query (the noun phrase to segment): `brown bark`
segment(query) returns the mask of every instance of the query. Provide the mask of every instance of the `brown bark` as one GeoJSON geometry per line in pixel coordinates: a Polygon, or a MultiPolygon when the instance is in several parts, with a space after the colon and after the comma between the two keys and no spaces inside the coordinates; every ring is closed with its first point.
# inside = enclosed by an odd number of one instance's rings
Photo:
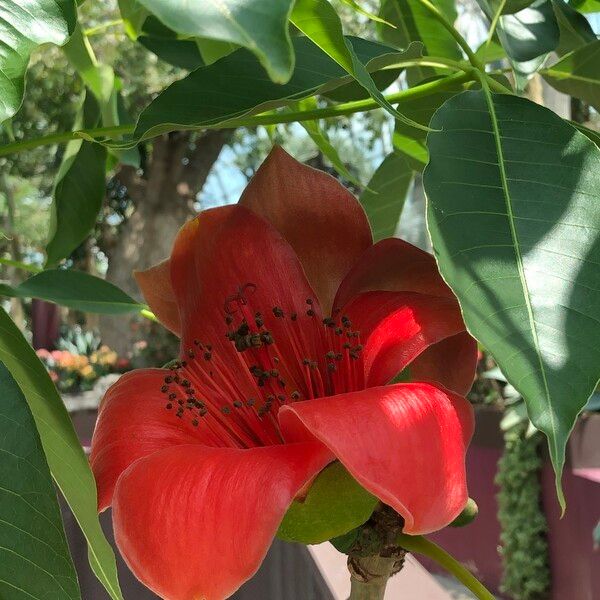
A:
{"type": "MultiPolygon", "coordinates": [[[[186,133],[174,133],[154,139],[152,153],[144,172],[140,174],[134,167],[124,166],[117,177],[126,188],[136,207],[134,212],[121,227],[117,236],[107,241],[106,248],[109,263],[107,279],[137,299],[142,299],[132,275],[133,270],[145,269],[167,257],[178,229],[193,213],[193,204],[197,194],[202,188],[213,165],[230,134],[227,130],[208,131],[197,137],[194,144],[190,144],[190,135],[186,133]]],[[[140,318],[134,315],[127,324],[127,318],[122,317],[103,317],[100,322],[103,341],[123,356],[130,354],[135,336],[135,322],[140,318]]]]}

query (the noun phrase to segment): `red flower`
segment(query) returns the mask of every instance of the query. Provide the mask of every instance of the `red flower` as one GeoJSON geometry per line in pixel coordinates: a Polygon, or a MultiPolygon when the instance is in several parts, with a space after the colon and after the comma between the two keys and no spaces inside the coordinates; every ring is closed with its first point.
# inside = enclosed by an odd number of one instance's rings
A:
{"type": "Polygon", "coordinates": [[[404,516],[406,533],[425,533],[444,527],[458,515],[467,501],[464,455],[474,427],[471,407],[463,397],[473,381],[477,347],[465,330],[457,302],[440,277],[431,256],[396,238],[373,244],[365,214],[356,199],[328,175],[297,163],[281,149],[274,149],[236,205],[207,210],[181,228],[169,260],[136,276],[149,304],[165,325],[181,336],[181,361],[170,369],[146,369],[127,373],[106,393],[92,443],[91,464],[97,480],[100,511],[112,504],[116,540],[132,571],[157,594],[174,600],[219,599],[229,596],[257,570],[290,503],[306,490],[313,478],[331,461],[338,459],[362,486],[404,516]],[[386,385],[410,363],[411,378],[424,382],[386,385]]]}

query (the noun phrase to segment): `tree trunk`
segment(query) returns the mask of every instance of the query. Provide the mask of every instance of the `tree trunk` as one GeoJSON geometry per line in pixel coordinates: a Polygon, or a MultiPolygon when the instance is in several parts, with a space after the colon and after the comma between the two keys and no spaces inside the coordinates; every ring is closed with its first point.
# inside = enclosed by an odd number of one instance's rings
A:
{"type": "MultiPolygon", "coordinates": [[[[142,299],[132,275],[133,271],[147,268],[169,256],[175,235],[184,222],[194,213],[193,204],[222,148],[231,134],[228,130],[207,131],[191,144],[189,133],[174,133],[157,138],[153,143],[152,154],[147,167],[142,175],[132,167],[124,166],[117,177],[126,188],[136,207],[134,212],[121,227],[119,234],[105,244],[108,263],[107,279],[137,299],[142,299]]],[[[127,317],[106,317],[100,320],[102,340],[121,356],[130,354],[135,340],[139,337],[136,333],[140,320],[139,316],[127,317]]]]}

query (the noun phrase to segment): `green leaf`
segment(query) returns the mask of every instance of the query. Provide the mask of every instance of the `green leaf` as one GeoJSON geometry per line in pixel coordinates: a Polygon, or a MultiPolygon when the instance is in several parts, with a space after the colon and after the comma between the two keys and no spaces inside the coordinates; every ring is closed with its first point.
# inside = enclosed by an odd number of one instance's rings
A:
{"type": "MultiPolygon", "coordinates": [[[[93,229],[105,195],[106,147],[95,143],[78,139],[68,143],[57,177],[52,207],[52,217],[49,241],[46,248],[47,254],[47,266],[54,265],[67,256],[80,244],[93,229]]],[[[85,127],[94,127],[99,121],[99,107],[91,95],[87,95],[83,109],[83,123],[85,127]]]]}
{"type": "MultiPolygon", "coordinates": [[[[411,42],[418,41],[423,42],[425,55],[461,60],[462,54],[455,40],[445,27],[438,21],[432,17],[430,12],[417,0],[382,0],[380,12],[380,16],[394,25],[395,29],[383,25],[378,27],[379,37],[385,42],[400,48],[406,48],[411,42]]],[[[413,85],[436,74],[436,70],[428,67],[412,67],[408,72],[409,85],[413,85]]],[[[450,22],[454,22],[457,16],[454,0],[442,0],[435,3],[450,22]]]]}
{"type": "Polygon", "coordinates": [[[561,56],[583,45],[596,40],[596,36],[587,19],[563,0],[552,0],[552,3],[559,28],[560,33],[559,44],[556,49],[556,53],[561,56]]]}
{"type": "Polygon", "coordinates": [[[49,269],[41,272],[29,278],[16,287],[10,288],[6,285],[2,289],[6,295],[28,298],[37,298],[73,309],[91,313],[114,314],[119,314],[131,312],[138,312],[146,306],[139,303],[113,284],[107,281],[81,271],[62,269],[49,269]]]}
{"type": "Polygon", "coordinates": [[[503,60],[506,56],[506,52],[500,43],[495,39],[488,45],[484,41],[475,52],[476,58],[481,61],[487,63],[503,60]]]}
{"type": "Polygon", "coordinates": [[[25,84],[24,79],[31,53],[41,44],[50,43],[61,45],[67,41],[76,24],[76,10],[73,0],[3,0],[0,9],[0,122],[10,118],[17,112],[22,102],[25,84]]]}
{"type": "MultiPolygon", "coordinates": [[[[421,172],[428,161],[428,153],[425,143],[426,135],[424,131],[409,126],[400,122],[396,122],[393,138],[393,142],[395,149],[403,154],[415,172],[421,172]]],[[[463,85],[455,82],[449,82],[445,87],[423,98],[417,99],[410,99],[402,101],[402,111],[410,118],[425,125],[429,125],[431,119],[436,110],[449,98],[464,90],[463,85]]]]}
{"type": "MultiPolygon", "coordinates": [[[[191,129],[223,123],[235,118],[245,116],[288,104],[347,83],[350,79],[345,70],[325,54],[306,37],[296,37],[293,42],[296,56],[296,67],[291,80],[286,85],[278,85],[265,78],[257,61],[248,51],[241,49],[222,59],[215,64],[198,69],[166,89],[141,113],[134,135],[137,140],[149,138],[172,130],[191,129]],[[232,94],[230,90],[240,88],[246,92],[232,94]]],[[[355,38],[348,38],[360,60],[369,68],[382,68],[387,64],[393,64],[406,57],[413,58],[420,49],[420,45],[410,47],[403,53],[384,45],[355,38]]]]}
{"type": "Polygon", "coordinates": [[[414,175],[414,171],[411,167],[407,158],[402,154],[394,152],[387,156],[372,176],[367,188],[360,197],[360,201],[366,212],[372,229],[375,242],[387,237],[392,237],[395,233],[408,191],[414,175]]]}
{"type": "Polygon", "coordinates": [[[284,517],[277,533],[280,539],[308,544],[317,544],[346,533],[367,521],[379,500],[361,487],[340,462],[336,461],[325,468],[317,477],[311,486],[304,501],[294,501],[284,517]]]}
{"type": "Polygon", "coordinates": [[[579,123],[573,121],[569,121],[571,125],[577,129],[592,141],[593,141],[598,148],[600,148],[600,132],[590,129],[579,123]]]}
{"type": "Polygon", "coordinates": [[[561,503],[565,502],[560,487],[566,441],[578,415],[597,384],[600,374],[600,269],[600,150],[586,137],[548,109],[514,95],[487,95],[485,91],[468,91],[451,98],[436,112],[431,125],[437,129],[428,136],[430,160],[423,177],[428,201],[428,226],[441,273],[458,297],[468,329],[493,355],[505,376],[525,399],[531,421],[547,435],[561,503]]]}
{"type": "Polygon", "coordinates": [[[104,535],[100,526],[97,513],[97,496],[95,482],[87,460],[65,407],[45,368],[23,336],[4,310],[0,307],[0,360],[5,364],[24,395],[33,416],[50,470],[55,481],[70,507],[87,540],[90,563],[97,576],[114,600],[122,600],[117,577],[116,564],[113,552],[104,535]]]}
{"type": "Polygon", "coordinates": [[[107,65],[99,64],[87,38],[84,34],[79,23],[78,23],[69,41],[64,45],[63,50],[69,61],[78,73],[87,87],[91,90],[101,106],[108,104],[113,93],[115,81],[114,73],[111,67],[107,65]]]}
{"type": "Polygon", "coordinates": [[[411,124],[420,127],[400,113],[385,99],[371,77],[368,70],[358,57],[349,41],[344,37],[341,22],[337,13],[328,0],[297,0],[290,19],[292,23],[366,89],[374,100],[397,119],[411,124]]]}
{"type": "Polygon", "coordinates": [[[574,96],[583,100],[600,110],[600,40],[596,40],[564,56],[561,60],[550,67],[543,69],[541,73],[545,80],[556,89],[566,94],[574,96]]]}
{"type": "Polygon", "coordinates": [[[600,12],[600,0],[570,0],[569,4],[582,13],[589,13],[600,12]]]}
{"type": "Polygon", "coordinates": [[[127,34],[132,40],[136,40],[139,34],[141,33],[143,25],[147,19],[150,13],[140,2],[139,0],[118,0],[119,9],[125,30],[127,34]]]}
{"type": "MultiPolygon", "coordinates": [[[[183,2],[175,0],[134,0],[156,16],[168,27],[177,33],[196,38],[205,38],[232,43],[248,49],[255,54],[273,81],[279,83],[285,83],[289,80],[294,68],[294,57],[287,24],[293,2],[292,0],[279,0],[275,2],[264,2],[264,0],[205,0],[194,2],[183,2]]],[[[121,0],[121,5],[125,4],[126,0],[121,0]]]]}
{"type": "Polygon", "coordinates": [[[218,60],[230,54],[239,48],[239,45],[221,41],[202,38],[197,38],[195,41],[201,55],[204,63],[208,65],[212,64],[218,60]]]}
{"type": "Polygon", "coordinates": [[[81,598],[77,578],[67,544],[56,494],[33,418],[21,391],[5,366],[0,362],[0,386],[2,401],[0,405],[0,526],[0,597],[13,600],[28,600],[32,598],[52,598],[58,600],[75,600],[81,598]]]}
{"type": "Polygon", "coordinates": [[[152,52],[162,60],[174,66],[189,70],[194,70],[204,64],[198,45],[194,39],[178,39],[177,33],[167,27],[163,24],[154,16],[148,16],[143,23],[141,31],[137,41],[147,49],[152,52]]]}
{"type": "MultiPolygon", "coordinates": [[[[526,62],[552,51],[557,47],[559,40],[559,30],[552,4],[550,0],[535,0],[531,5],[515,14],[511,14],[500,17],[497,29],[498,36],[509,57],[515,62],[526,62]]],[[[490,21],[494,16],[494,10],[488,0],[476,0],[490,21]]]]}
{"type": "MultiPolygon", "coordinates": [[[[502,11],[502,14],[512,14],[520,11],[532,4],[533,0],[506,0],[505,4],[502,11]]],[[[491,4],[494,11],[497,11],[500,4],[501,0],[491,0],[491,4]]]]}
{"type": "MultiPolygon", "coordinates": [[[[319,150],[331,163],[340,175],[347,180],[353,183],[358,187],[362,187],[362,183],[350,172],[341,158],[337,150],[332,144],[326,131],[320,127],[319,120],[306,120],[299,123],[306,131],[319,150]]],[[[297,103],[296,108],[299,110],[307,111],[317,108],[317,103],[315,98],[308,98],[297,103]]]]}

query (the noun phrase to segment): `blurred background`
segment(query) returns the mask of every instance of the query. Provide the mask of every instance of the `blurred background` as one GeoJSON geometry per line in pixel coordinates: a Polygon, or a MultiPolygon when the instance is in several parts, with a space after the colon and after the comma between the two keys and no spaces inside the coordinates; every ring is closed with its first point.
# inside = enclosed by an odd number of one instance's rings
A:
{"type": "MultiPolygon", "coordinates": [[[[554,482],[542,437],[528,422],[522,400],[506,380],[482,347],[478,375],[470,396],[477,409],[477,431],[468,459],[470,494],[479,503],[479,518],[465,530],[447,530],[432,537],[469,566],[498,596],[517,600],[592,600],[600,597],[600,452],[600,395],[595,395],[580,418],[570,442],[564,480],[568,509],[562,520],[555,497],[554,482]]],[[[202,209],[235,202],[274,143],[280,144],[297,159],[331,173],[360,197],[379,164],[393,149],[394,122],[380,110],[324,121],[320,125],[346,168],[342,176],[303,126],[298,124],[201,132],[179,132],[161,136],[139,146],[140,166],[117,165],[107,182],[104,206],[94,232],[69,257],[65,266],[105,277],[134,297],[140,299],[131,271],[146,268],[168,256],[174,236],[183,222],[202,209]]],[[[159,325],[136,315],[108,316],[89,315],[40,301],[11,298],[2,301],[17,324],[26,332],[62,395],[84,446],[89,446],[99,400],[108,386],[128,369],[162,365],[177,355],[178,340],[159,325]]],[[[64,152],[64,145],[42,147],[0,160],[0,256],[42,267],[51,214],[53,182],[64,152]]],[[[111,66],[121,81],[123,105],[131,116],[139,113],[160,89],[188,72],[159,59],[152,49],[128,39],[122,28],[115,0],[97,0],[80,7],[87,33],[100,62],[111,66]]],[[[235,596],[239,600],[319,600],[344,598],[344,558],[327,548],[310,549],[276,542],[258,575],[235,596]]],[[[24,105],[1,142],[71,129],[84,86],[59,48],[46,47],[32,56],[24,105]]],[[[443,574],[431,576],[411,559],[400,593],[391,588],[389,597],[445,599],[471,597],[443,574]]],[[[528,84],[527,96],[566,117],[598,129],[598,114],[586,104],[553,91],[536,75],[528,84]]],[[[396,234],[428,250],[424,219],[424,197],[418,174],[408,186],[402,214],[396,225],[396,234]]],[[[88,569],[86,544],[66,508],[65,521],[85,599],[102,600],[108,597],[88,569]]],[[[476,2],[460,0],[456,25],[476,49],[486,29],[476,2]]],[[[367,36],[367,21],[340,1],[335,3],[344,18],[347,33],[367,36]]],[[[128,600],[142,600],[156,597],[139,585],[120,563],[124,594],[128,600]]],[[[0,263],[0,279],[14,286],[22,280],[22,271],[0,263]]],[[[588,17],[596,33],[599,29],[598,14],[588,17]]],[[[103,524],[110,537],[110,514],[103,515],[103,524]]],[[[376,2],[365,2],[360,5],[377,13],[376,2]]]]}

